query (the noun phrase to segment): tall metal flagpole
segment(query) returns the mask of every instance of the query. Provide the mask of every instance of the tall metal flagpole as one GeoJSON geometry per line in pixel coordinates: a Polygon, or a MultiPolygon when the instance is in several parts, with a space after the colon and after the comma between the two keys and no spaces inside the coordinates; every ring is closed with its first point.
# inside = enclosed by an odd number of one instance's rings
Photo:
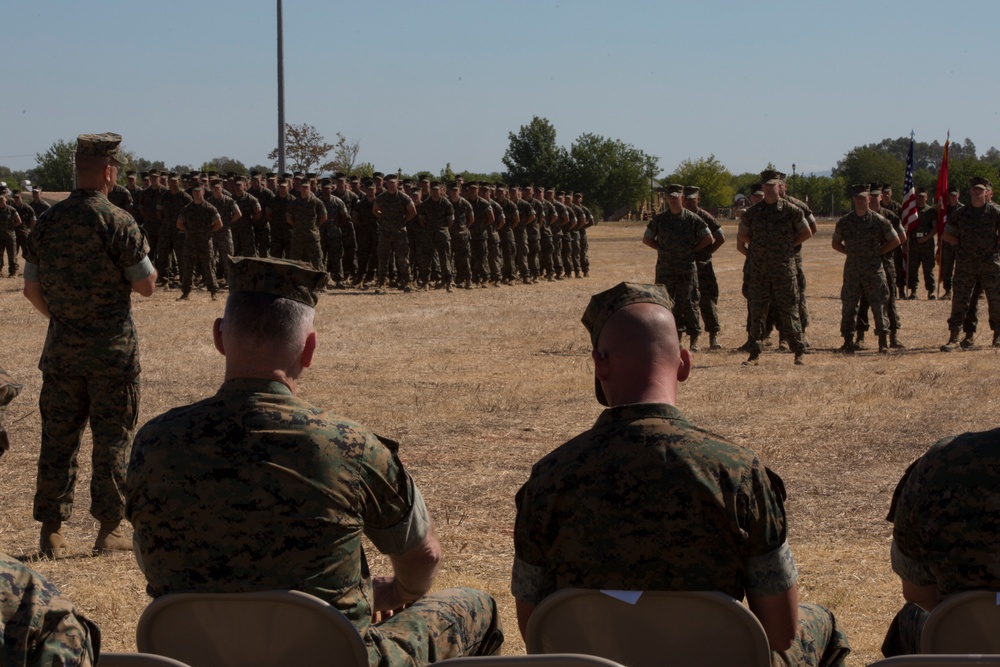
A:
{"type": "Polygon", "coordinates": [[[277,74],[278,96],[278,175],[285,173],[285,135],[284,90],[283,43],[282,0],[277,0],[277,74]]]}

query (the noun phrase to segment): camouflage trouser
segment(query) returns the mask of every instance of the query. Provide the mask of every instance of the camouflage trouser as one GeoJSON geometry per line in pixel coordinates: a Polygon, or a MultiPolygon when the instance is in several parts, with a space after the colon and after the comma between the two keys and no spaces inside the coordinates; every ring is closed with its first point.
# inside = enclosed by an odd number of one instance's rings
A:
{"type": "Polygon", "coordinates": [[[369,628],[366,638],[370,667],[408,667],[433,663],[455,657],[493,655],[499,653],[504,639],[495,601],[487,594],[477,590],[465,588],[450,588],[425,596],[406,609],[369,628]]]}
{"type": "Polygon", "coordinates": [[[184,242],[186,238],[185,233],[175,227],[165,227],[159,234],[155,257],[155,266],[160,278],[165,278],[170,274],[172,262],[179,263],[183,254],[184,242]]]}
{"type": "Polygon", "coordinates": [[[456,283],[463,283],[472,280],[472,276],[470,258],[470,240],[469,231],[463,230],[452,234],[451,239],[451,244],[454,263],[454,274],[456,283]]]}
{"type": "MultiPolygon", "coordinates": [[[[581,232],[578,230],[574,230],[569,233],[568,241],[569,239],[570,250],[569,254],[573,272],[579,274],[581,269],[581,251],[580,238],[581,232]]],[[[570,275],[570,269],[567,265],[566,270],[566,276],[570,275]]]]}
{"type": "Polygon", "coordinates": [[[233,241],[230,227],[226,226],[212,234],[213,247],[216,257],[217,278],[226,279],[228,269],[226,263],[226,258],[233,255],[233,241]]]}
{"type": "MultiPolygon", "coordinates": [[[[148,255],[154,263],[154,266],[158,264],[159,252],[158,248],[159,242],[159,222],[150,222],[142,224],[141,229],[145,234],[149,248],[150,249],[148,255]]],[[[164,276],[161,272],[160,276],[164,276]]]]}
{"type": "Polygon", "coordinates": [[[973,298],[977,285],[986,294],[990,327],[993,332],[1000,333],[1000,261],[985,262],[978,266],[970,266],[959,262],[955,272],[953,286],[951,315],[948,320],[949,329],[953,330],[962,327],[974,302],[973,298]]]}
{"type": "Polygon", "coordinates": [[[489,276],[492,281],[499,281],[501,277],[501,266],[500,237],[499,233],[493,227],[488,233],[486,238],[487,242],[489,276]]]}
{"type": "Polygon", "coordinates": [[[293,233],[290,246],[289,259],[303,261],[308,263],[318,270],[322,270],[322,258],[323,252],[321,240],[318,234],[297,234],[293,233]]]}
{"type": "Polygon", "coordinates": [[[589,255],[589,245],[587,237],[586,229],[582,229],[579,231],[580,237],[580,266],[585,275],[589,273],[590,264],[589,255]]]}
{"type": "Polygon", "coordinates": [[[935,242],[932,238],[924,243],[918,243],[916,238],[911,238],[908,245],[907,282],[908,289],[915,290],[918,283],[920,269],[922,269],[925,286],[928,292],[934,292],[936,284],[934,275],[935,261],[935,242]]]}
{"type": "Polygon", "coordinates": [[[886,313],[889,296],[884,274],[880,263],[878,272],[873,274],[861,275],[856,275],[845,268],[841,296],[842,306],[841,335],[845,337],[853,337],[857,326],[859,306],[864,302],[871,308],[876,334],[882,336],[888,332],[888,323],[886,313]]]}
{"type": "Polygon", "coordinates": [[[791,647],[785,651],[771,651],[772,667],[786,666],[791,667],[838,667],[843,664],[851,649],[845,634],[837,625],[832,612],[822,606],[814,604],[799,604],[798,609],[798,621],[796,634],[792,641],[791,647]]]}
{"type": "Polygon", "coordinates": [[[256,256],[256,244],[253,225],[252,221],[242,219],[233,224],[232,228],[232,232],[234,247],[234,256],[252,257],[256,256]]]}
{"type": "Polygon", "coordinates": [[[487,237],[472,237],[470,240],[470,254],[472,281],[478,283],[487,281],[489,277],[489,270],[487,265],[488,247],[487,237]]]}
{"type": "Polygon", "coordinates": [[[422,235],[421,244],[418,249],[419,271],[418,279],[422,282],[426,282],[430,280],[435,254],[438,258],[441,280],[447,284],[452,281],[453,273],[451,265],[451,237],[448,229],[442,228],[437,230],[425,230],[422,235]]]}
{"type": "Polygon", "coordinates": [[[514,276],[514,258],[516,251],[515,236],[513,228],[505,227],[500,233],[500,247],[502,258],[501,274],[504,279],[511,280],[514,276]]]}
{"type": "Polygon", "coordinates": [[[289,258],[291,236],[290,229],[286,223],[277,223],[285,226],[279,231],[273,228],[271,233],[269,256],[277,258],[289,258]]]}
{"type": "Polygon", "coordinates": [[[890,625],[881,648],[882,653],[885,657],[918,654],[922,629],[930,613],[913,603],[906,603],[896,615],[890,625]]]}
{"type": "Polygon", "coordinates": [[[43,382],[39,398],[42,431],[33,514],[36,521],[67,521],[71,516],[77,472],[77,458],[84,427],[89,419],[93,440],[90,513],[100,521],[115,521],[124,518],[124,500],[123,491],[127,466],[138,415],[140,399],[140,379],[117,376],[69,376],[59,373],[43,373],[43,382]]]}
{"type": "Polygon", "coordinates": [[[206,288],[213,294],[219,290],[214,271],[215,264],[211,238],[207,237],[199,238],[189,236],[184,243],[181,277],[181,287],[183,295],[189,293],[192,286],[194,271],[197,269],[204,279],[206,288]]]}
{"type": "Polygon", "coordinates": [[[809,317],[805,294],[806,288],[806,278],[803,270],[801,248],[795,255],[797,285],[798,293],[798,306],[800,325],[803,333],[809,324],[809,317]]]}
{"type": "Polygon", "coordinates": [[[563,272],[566,277],[572,277],[574,270],[578,270],[578,266],[575,266],[573,254],[573,243],[572,232],[566,231],[562,235],[561,255],[563,272]]]}
{"type": "Polygon", "coordinates": [[[363,225],[356,228],[357,254],[357,268],[356,279],[360,281],[365,280],[371,280],[375,275],[377,268],[377,235],[373,228],[369,225],[363,225]]]}
{"type": "Polygon", "coordinates": [[[397,283],[401,286],[408,284],[410,280],[409,261],[409,245],[408,234],[405,226],[395,230],[383,226],[380,230],[377,249],[378,255],[378,280],[381,282],[386,280],[392,258],[395,257],[397,273],[397,283]]]}
{"type": "Polygon", "coordinates": [[[704,322],[704,330],[711,334],[720,332],[721,328],[718,317],[717,306],[719,295],[719,288],[711,260],[697,262],[697,274],[699,297],[699,306],[701,315],[704,322]]]}
{"type": "Polygon", "coordinates": [[[349,278],[355,275],[357,271],[357,240],[353,223],[349,221],[342,225],[343,245],[343,256],[342,263],[344,275],[349,278]]]}
{"type": "Polygon", "coordinates": [[[895,270],[895,281],[897,288],[900,292],[906,288],[906,275],[904,258],[903,257],[902,246],[896,246],[898,247],[891,252],[895,270]]]}
{"type": "Polygon", "coordinates": [[[698,288],[698,278],[696,273],[669,274],[658,271],[656,277],[656,282],[665,286],[674,303],[672,310],[679,332],[684,332],[692,336],[697,336],[702,332],[698,312],[697,296],[698,288]]]}
{"type": "Polygon", "coordinates": [[[11,376],[6,373],[7,372],[0,368],[0,457],[9,449],[9,441],[4,424],[4,420],[6,409],[10,402],[19,395],[23,386],[15,382],[11,376]]]}
{"type": "Polygon", "coordinates": [[[17,274],[18,266],[16,243],[16,234],[12,233],[0,233],[0,272],[4,265],[4,254],[7,258],[8,275],[12,276],[17,274]]]}
{"type": "Polygon", "coordinates": [[[769,309],[773,307],[779,332],[788,337],[789,346],[795,353],[801,353],[804,349],[802,330],[800,320],[796,271],[794,265],[786,267],[772,267],[769,272],[751,270],[747,288],[750,313],[750,340],[754,349],[760,352],[760,342],[766,337],[769,309]]]}
{"type": "Polygon", "coordinates": [[[561,231],[558,233],[553,232],[552,237],[552,251],[551,255],[553,268],[555,275],[562,275],[563,264],[562,263],[562,252],[563,236],[561,231]]]}
{"type": "Polygon", "coordinates": [[[0,648],[0,664],[12,665],[93,667],[100,645],[100,630],[51,584],[39,574],[7,555],[0,553],[0,588],[3,592],[4,608],[14,610],[14,615],[4,619],[4,641],[0,648]]]}
{"type": "MultiPolygon", "coordinates": [[[[885,306],[885,311],[889,332],[897,332],[901,327],[901,322],[897,305],[897,290],[891,278],[893,269],[892,258],[883,254],[882,263],[883,271],[885,276],[888,295],[888,300],[885,306]]],[[[866,297],[862,296],[858,313],[856,330],[859,334],[869,329],[868,312],[870,305],[866,297]]]]}
{"type": "Polygon", "coordinates": [[[522,279],[527,280],[533,275],[529,268],[528,262],[529,252],[529,244],[527,230],[523,224],[515,230],[515,262],[518,273],[522,279]]]}
{"type": "Polygon", "coordinates": [[[942,241],[940,249],[941,273],[940,275],[942,287],[946,292],[952,290],[956,253],[956,246],[942,241]]]}
{"type": "Polygon", "coordinates": [[[335,282],[342,282],[344,278],[343,260],[344,250],[343,237],[342,233],[336,233],[332,234],[328,233],[324,238],[324,245],[326,253],[326,269],[330,275],[330,279],[335,282]]]}
{"type": "Polygon", "coordinates": [[[253,230],[256,252],[258,257],[266,257],[270,256],[271,244],[270,226],[268,221],[263,218],[253,224],[253,230]]]}
{"type": "Polygon", "coordinates": [[[554,249],[553,237],[550,235],[540,235],[540,241],[539,268],[540,272],[549,277],[553,276],[555,272],[555,266],[553,261],[554,249]]]}
{"type": "Polygon", "coordinates": [[[541,270],[540,257],[541,251],[539,234],[536,232],[534,235],[530,234],[527,237],[527,263],[529,271],[531,277],[536,278],[542,275],[541,270]]]}

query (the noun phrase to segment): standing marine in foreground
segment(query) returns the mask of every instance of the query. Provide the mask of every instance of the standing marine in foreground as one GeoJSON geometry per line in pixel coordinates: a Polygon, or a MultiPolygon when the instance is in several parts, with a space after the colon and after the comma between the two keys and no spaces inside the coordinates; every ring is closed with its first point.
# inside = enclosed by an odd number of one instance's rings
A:
{"type": "Polygon", "coordinates": [[[118,529],[124,515],[124,485],[127,461],[138,416],[140,396],[138,335],[131,315],[131,292],[152,296],[157,274],[148,256],[149,247],[134,218],[108,200],[107,193],[116,182],[122,159],[119,134],[79,135],[76,156],[79,188],[45,212],[29,235],[24,274],[24,296],[50,321],[39,365],[43,375],[39,401],[42,429],[33,515],[41,524],[40,550],[55,558],[66,545],[60,526],[71,517],[77,470],[76,460],[84,428],[89,420],[93,441],[90,513],[101,523],[94,550],[131,550],[133,544],[118,529]]]}

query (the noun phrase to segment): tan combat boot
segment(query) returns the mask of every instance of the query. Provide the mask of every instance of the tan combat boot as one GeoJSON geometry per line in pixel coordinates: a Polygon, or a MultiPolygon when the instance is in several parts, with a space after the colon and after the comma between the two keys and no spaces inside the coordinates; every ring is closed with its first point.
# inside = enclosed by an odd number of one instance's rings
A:
{"type": "Polygon", "coordinates": [[[40,538],[40,551],[44,556],[55,559],[63,556],[66,548],[68,546],[66,541],[60,532],[61,528],[61,521],[47,521],[42,523],[40,538]]]}
{"type": "Polygon", "coordinates": [[[699,352],[700,348],[698,344],[698,334],[694,335],[691,335],[690,340],[689,350],[692,352],[699,352]]]}
{"type": "Polygon", "coordinates": [[[133,551],[133,546],[131,540],[127,539],[120,529],[121,521],[117,520],[110,521],[101,521],[100,528],[93,550],[98,553],[107,553],[115,551],[133,551]]]}
{"type": "Polygon", "coordinates": [[[948,352],[953,351],[959,347],[959,339],[960,329],[950,329],[950,337],[947,343],[939,348],[943,352],[948,352]]]}

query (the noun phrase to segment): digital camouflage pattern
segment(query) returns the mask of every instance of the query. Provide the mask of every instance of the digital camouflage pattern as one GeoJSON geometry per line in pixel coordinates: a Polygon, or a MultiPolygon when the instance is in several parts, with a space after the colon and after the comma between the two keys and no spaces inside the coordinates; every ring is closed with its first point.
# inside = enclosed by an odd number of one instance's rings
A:
{"type": "Polygon", "coordinates": [[[378,205],[381,213],[380,222],[380,228],[385,228],[388,230],[394,231],[405,227],[405,223],[408,207],[413,204],[413,200],[409,196],[402,192],[397,191],[395,194],[391,194],[387,191],[384,191],[376,197],[375,201],[378,205]]]}
{"type": "Polygon", "coordinates": [[[0,368],[0,458],[9,448],[10,444],[4,424],[4,419],[7,407],[20,393],[23,387],[18,383],[4,370],[0,368]]]}
{"type": "Polygon", "coordinates": [[[232,230],[234,245],[234,255],[245,256],[251,257],[257,254],[256,249],[255,226],[254,218],[262,208],[257,198],[248,192],[244,192],[241,196],[233,196],[234,200],[241,212],[241,218],[233,224],[232,230]]]}
{"type": "Polygon", "coordinates": [[[158,235],[157,246],[154,250],[158,275],[165,277],[170,267],[172,255],[176,255],[179,260],[183,260],[187,253],[185,249],[186,235],[177,228],[178,218],[188,205],[193,202],[192,196],[181,190],[175,193],[165,190],[158,198],[156,206],[158,213],[162,219],[158,235]]]}
{"type": "MultiPolygon", "coordinates": [[[[740,601],[747,592],[774,596],[791,588],[798,576],[787,541],[783,482],[760,462],[755,453],[690,424],[676,407],[664,404],[634,404],[605,409],[593,427],[535,463],[529,479],[516,495],[515,554],[511,588],[514,598],[536,604],[555,591],[568,587],[627,590],[700,590],[724,592],[740,601]]],[[[840,665],[850,648],[829,611],[815,605],[801,605],[797,637],[788,651],[774,656],[775,663],[797,665],[840,665]]]]}
{"type": "Polygon", "coordinates": [[[290,204],[296,199],[291,193],[284,197],[277,194],[269,201],[266,209],[270,230],[270,255],[274,257],[287,257],[290,249],[291,229],[287,222],[287,216],[290,204]]]}
{"type": "MultiPolygon", "coordinates": [[[[326,268],[333,280],[339,283],[344,280],[344,268],[343,264],[345,249],[345,238],[344,225],[349,223],[349,214],[345,202],[338,197],[332,194],[327,197],[322,195],[319,198],[325,206],[327,215],[327,221],[322,227],[322,245],[326,258],[326,268]]],[[[353,238],[353,227],[351,230],[353,238]]]]}
{"type": "Polygon", "coordinates": [[[13,207],[6,205],[0,208],[0,272],[3,268],[5,255],[8,275],[16,275],[18,269],[17,250],[17,230],[21,225],[18,214],[13,207]]]}
{"type": "Polygon", "coordinates": [[[922,269],[924,280],[924,284],[928,292],[933,292],[936,286],[934,273],[935,267],[935,239],[937,220],[937,210],[928,205],[919,211],[918,219],[908,238],[907,281],[907,287],[912,290],[916,289],[918,282],[920,270],[922,269]]]}
{"type": "Polygon", "coordinates": [[[82,375],[97,374],[132,377],[140,372],[137,335],[131,312],[131,281],[143,279],[153,271],[147,256],[148,246],[132,216],[111,204],[99,191],[74,190],[68,198],[52,207],[33,229],[29,237],[26,260],[37,269],[37,277],[51,316],[39,368],[44,372],[82,375]]]}
{"type": "Polygon", "coordinates": [[[425,221],[422,230],[424,242],[419,245],[417,254],[419,274],[418,279],[424,283],[429,281],[435,254],[440,265],[440,276],[445,283],[450,283],[453,277],[452,260],[452,233],[450,229],[455,220],[455,207],[445,196],[436,201],[431,197],[420,203],[419,212],[425,221]]]}
{"type": "Polygon", "coordinates": [[[845,243],[846,258],[843,270],[841,335],[853,337],[862,297],[872,310],[876,332],[880,335],[887,333],[888,327],[887,308],[889,301],[889,290],[883,264],[883,259],[878,250],[885,244],[898,236],[888,219],[870,210],[863,216],[859,216],[853,211],[838,220],[833,233],[833,241],[845,243]]]}
{"type": "Polygon", "coordinates": [[[199,204],[192,202],[185,207],[182,213],[186,228],[183,254],[181,284],[182,292],[186,294],[191,290],[195,269],[204,277],[207,289],[213,294],[218,291],[213,250],[213,227],[220,218],[218,211],[206,199],[199,204]]]}
{"type": "Polygon", "coordinates": [[[110,202],[116,206],[130,213],[134,205],[132,194],[123,185],[115,184],[109,191],[107,196],[110,202]]]}
{"type": "Polygon", "coordinates": [[[76,609],[73,603],[63,597],[58,589],[40,575],[7,554],[0,553],[0,663],[7,667],[92,667],[96,662],[100,649],[100,632],[97,626],[76,609]]]}
{"type": "Polygon", "coordinates": [[[190,591],[223,593],[275,589],[301,590],[329,602],[348,617],[367,641],[371,665],[410,665],[405,654],[447,658],[459,648],[478,648],[489,630],[497,628],[492,600],[479,592],[444,591],[390,619],[384,632],[372,623],[372,582],[361,540],[366,535],[383,554],[400,554],[422,542],[430,524],[421,494],[397,458],[398,444],[296,398],[283,383],[262,379],[226,380],[216,395],[192,405],[173,409],[147,423],[137,435],[127,480],[127,514],[134,527],[137,556],[152,596],[190,591]]]}
{"type": "Polygon", "coordinates": [[[228,277],[231,293],[246,292],[256,292],[293,300],[313,308],[317,306],[319,294],[327,284],[330,276],[325,272],[316,270],[310,265],[304,262],[274,258],[246,258],[236,257],[229,262],[228,277]]]}
{"type": "Polygon", "coordinates": [[[746,265],[748,273],[747,290],[750,326],[749,334],[752,351],[760,352],[760,341],[766,337],[768,314],[772,307],[780,330],[790,338],[789,345],[797,355],[804,351],[795,240],[808,226],[802,210],[785,200],[780,199],[772,205],[763,200],[744,211],[738,230],[751,238],[746,265]]]}
{"type": "MultiPolygon", "coordinates": [[[[712,263],[711,245],[697,252],[695,256],[697,271],[697,279],[700,311],[704,324],[705,331],[717,334],[722,330],[718,315],[719,286],[712,263]]],[[[722,237],[721,227],[714,217],[706,210],[699,207],[696,214],[704,220],[714,238],[713,243],[722,237]]]]}
{"type": "Polygon", "coordinates": [[[957,330],[961,327],[973,302],[972,297],[978,281],[987,298],[990,328],[995,332],[1000,332],[1000,250],[1000,207],[992,203],[988,203],[983,207],[964,206],[949,217],[945,230],[958,239],[953,285],[951,314],[948,323],[950,329],[957,330]]]}
{"type": "Polygon", "coordinates": [[[320,228],[326,215],[326,207],[318,197],[310,193],[307,199],[300,198],[290,203],[287,209],[288,220],[291,224],[291,233],[289,255],[291,259],[309,262],[313,267],[320,269],[322,260],[322,240],[320,228]]]}
{"type": "Polygon", "coordinates": [[[213,249],[218,261],[218,265],[222,266],[226,257],[232,256],[234,252],[232,229],[232,222],[239,210],[234,200],[228,194],[224,194],[220,197],[206,196],[205,200],[218,210],[222,223],[222,228],[212,234],[212,241],[213,249]]]}
{"type": "Polygon", "coordinates": [[[674,302],[673,312],[677,321],[678,329],[696,337],[700,332],[698,281],[694,247],[706,236],[711,235],[708,225],[697,215],[683,208],[679,214],[673,214],[667,210],[655,216],[647,226],[644,236],[658,245],[655,273],[655,282],[665,285],[674,302]]]}
{"type": "MultiPolygon", "coordinates": [[[[921,586],[936,586],[940,598],[969,590],[1000,590],[1000,564],[996,556],[1000,533],[1000,486],[997,475],[1000,465],[1000,428],[988,431],[967,433],[942,439],[909,466],[896,488],[887,518],[893,524],[892,567],[902,580],[921,586]]],[[[894,620],[882,651],[888,656],[916,652],[919,647],[919,631],[928,614],[915,605],[907,605],[894,620]]]]}

